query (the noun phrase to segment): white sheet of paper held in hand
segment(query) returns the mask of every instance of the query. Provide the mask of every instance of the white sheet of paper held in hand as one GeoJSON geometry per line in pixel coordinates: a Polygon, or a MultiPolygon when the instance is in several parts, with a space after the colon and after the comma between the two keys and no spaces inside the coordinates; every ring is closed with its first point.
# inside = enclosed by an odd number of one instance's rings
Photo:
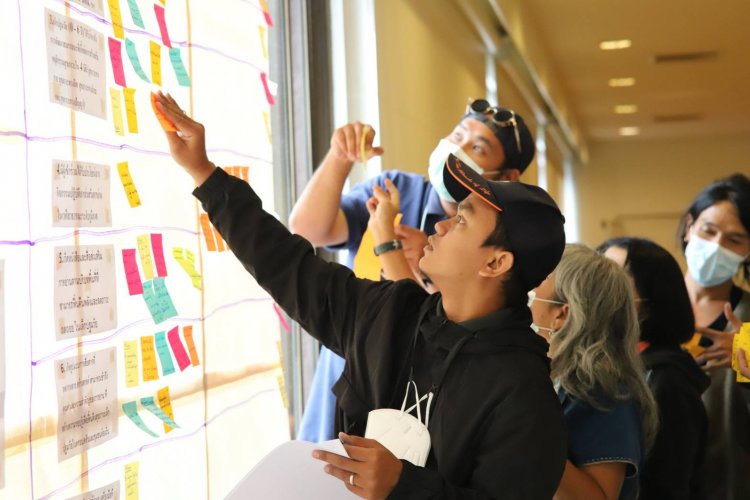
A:
{"type": "Polygon", "coordinates": [[[295,500],[317,498],[332,500],[349,500],[359,498],[348,491],[343,482],[324,471],[325,462],[312,458],[312,451],[323,450],[341,455],[348,456],[340,441],[336,439],[316,444],[304,441],[289,441],[277,447],[262,459],[237,485],[227,496],[225,500],[237,500],[251,498],[272,498],[276,500],[295,500]]]}

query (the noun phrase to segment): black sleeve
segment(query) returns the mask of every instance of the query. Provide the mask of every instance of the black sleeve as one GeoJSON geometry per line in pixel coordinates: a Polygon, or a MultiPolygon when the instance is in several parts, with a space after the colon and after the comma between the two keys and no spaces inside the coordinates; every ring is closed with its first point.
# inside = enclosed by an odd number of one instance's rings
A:
{"type": "Polygon", "coordinates": [[[293,235],[275,218],[263,210],[260,198],[246,182],[229,175],[219,168],[193,193],[201,202],[211,221],[244,267],[284,310],[308,332],[337,354],[342,355],[354,331],[360,304],[376,308],[386,295],[380,292],[390,284],[357,279],[349,269],[338,264],[326,262],[315,256],[311,243],[297,235],[293,235]]]}
{"type": "Polygon", "coordinates": [[[399,481],[389,497],[391,499],[429,499],[464,500],[495,499],[514,500],[551,499],[558,487],[566,463],[565,426],[558,400],[550,386],[546,387],[546,394],[538,392],[545,390],[539,387],[528,387],[521,381],[518,385],[495,410],[480,433],[475,453],[464,458],[473,464],[473,472],[467,487],[460,487],[445,480],[437,471],[415,466],[405,461],[399,481]]]}
{"type": "Polygon", "coordinates": [[[640,490],[639,499],[644,500],[677,500],[691,498],[695,492],[691,492],[691,479],[700,472],[696,469],[705,451],[706,416],[701,400],[690,392],[681,388],[679,381],[661,384],[656,380],[652,387],[659,411],[660,426],[657,436],[644,464],[640,479],[640,490]]]}

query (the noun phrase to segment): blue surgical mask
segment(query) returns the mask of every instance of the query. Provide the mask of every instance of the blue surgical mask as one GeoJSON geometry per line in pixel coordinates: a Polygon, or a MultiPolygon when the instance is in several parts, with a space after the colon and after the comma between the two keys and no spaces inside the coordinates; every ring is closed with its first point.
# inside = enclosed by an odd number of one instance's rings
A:
{"type": "Polygon", "coordinates": [[[739,267],[746,258],[722,247],[719,243],[708,241],[693,234],[687,244],[685,254],[689,273],[695,282],[704,287],[712,287],[729,281],[737,274],[739,267]]]}
{"type": "Polygon", "coordinates": [[[451,202],[457,202],[449,193],[444,183],[443,173],[448,156],[452,154],[457,157],[464,163],[481,175],[485,171],[480,167],[462,150],[460,146],[442,138],[439,143],[430,156],[428,169],[429,179],[433,187],[441,199],[451,202]]]}

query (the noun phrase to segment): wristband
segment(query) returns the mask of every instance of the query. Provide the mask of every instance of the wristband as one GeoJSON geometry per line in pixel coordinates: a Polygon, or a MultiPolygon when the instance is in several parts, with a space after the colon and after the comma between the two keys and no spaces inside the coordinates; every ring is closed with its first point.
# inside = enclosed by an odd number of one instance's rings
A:
{"type": "Polygon", "coordinates": [[[381,254],[396,250],[402,249],[404,244],[399,240],[391,240],[393,241],[388,241],[375,246],[374,249],[374,254],[379,257],[381,254]]]}

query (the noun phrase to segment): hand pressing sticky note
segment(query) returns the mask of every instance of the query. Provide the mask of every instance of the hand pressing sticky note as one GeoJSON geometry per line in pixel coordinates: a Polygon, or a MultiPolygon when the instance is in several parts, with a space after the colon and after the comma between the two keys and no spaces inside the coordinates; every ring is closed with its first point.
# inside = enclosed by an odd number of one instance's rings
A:
{"type": "Polygon", "coordinates": [[[750,378],[745,377],[739,372],[738,349],[742,349],[745,353],[747,358],[750,354],[750,323],[744,323],[741,327],[739,332],[734,335],[732,353],[732,369],[737,372],[736,378],[737,382],[744,382],[742,383],[750,382],[750,378]]]}
{"type": "Polygon", "coordinates": [[[151,92],[151,101],[152,107],[156,117],[160,124],[163,130],[167,132],[176,132],[177,130],[175,126],[158,108],[156,104],[157,99],[155,94],[151,92]]]}

